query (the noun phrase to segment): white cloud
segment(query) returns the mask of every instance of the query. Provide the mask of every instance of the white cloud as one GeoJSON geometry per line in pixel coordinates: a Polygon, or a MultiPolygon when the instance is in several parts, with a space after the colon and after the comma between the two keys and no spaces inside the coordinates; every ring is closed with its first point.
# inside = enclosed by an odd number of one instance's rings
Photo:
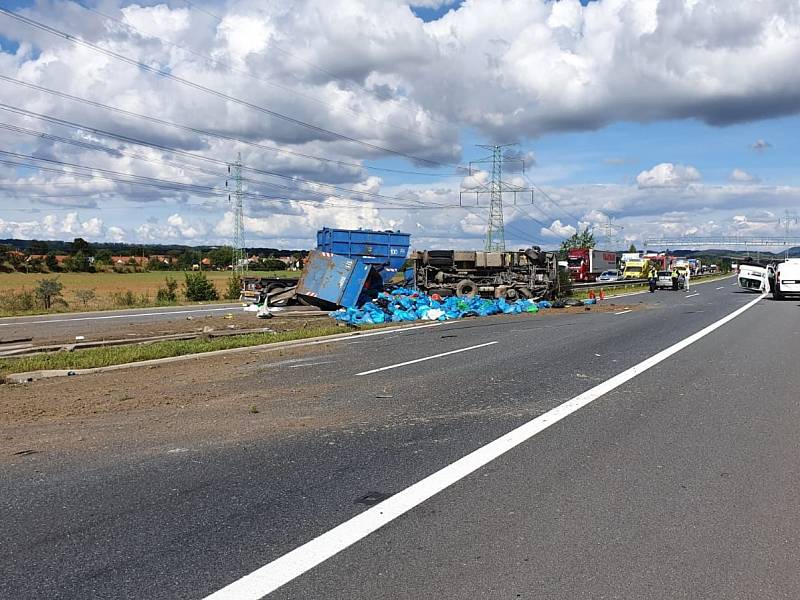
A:
{"type": "Polygon", "coordinates": [[[651,169],[640,172],[636,179],[638,186],[644,188],[682,187],[700,180],[701,176],[698,170],[694,167],[690,165],[685,166],[671,163],[660,163],[651,169]]]}
{"type": "Polygon", "coordinates": [[[542,227],[540,230],[541,235],[547,237],[567,238],[575,234],[577,231],[576,227],[568,224],[563,224],[560,219],[555,219],[548,228],[542,227]]]}
{"type": "Polygon", "coordinates": [[[0,219],[0,236],[7,237],[28,239],[33,238],[63,239],[67,240],[76,237],[82,237],[92,241],[104,241],[106,231],[102,219],[94,216],[82,222],[77,212],[70,212],[62,217],[51,214],[43,216],[40,220],[14,221],[0,219]]]}
{"type": "Polygon", "coordinates": [[[123,228],[116,226],[110,226],[107,231],[107,239],[112,242],[119,243],[126,241],[126,232],[123,228]]]}
{"type": "MultiPolygon", "coordinates": [[[[485,227],[486,205],[457,208],[460,181],[448,179],[387,189],[383,179],[359,164],[388,156],[379,146],[450,164],[461,160],[459,137],[531,138],[545,133],[594,129],[619,120],[640,122],[692,118],[716,125],[794,114],[800,110],[800,79],[793,74],[800,49],[800,15],[793,3],[780,0],[707,0],[703,1],[604,0],[583,6],[576,0],[487,0],[467,2],[433,23],[422,23],[402,0],[300,0],[290,3],[239,1],[216,6],[224,21],[184,6],[125,4],[117,14],[142,32],[135,34],[72,3],[33,3],[24,12],[98,44],[237,97],[371,144],[367,147],[278,119],[172,82],[68,42],[0,19],[0,36],[21,42],[17,53],[0,52],[0,73],[119,107],[258,143],[261,147],[200,135],[113,114],[1,82],[0,90],[18,106],[210,157],[232,160],[240,150],[245,164],[266,171],[334,183],[354,192],[350,200],[313,194],[308,185],[248,171],[247,189],[280,201],[248,201],[247,235],[258,244],[285,240],[310,245],[319,226],[402,228],[417,233],[414,243],[479,247],[485,227]],[[395,210],[383,202],[361,203],[357,192],[401,194],[407,204],[449,205],[447,210],[395,210]],[[338,164],[268,151],[275,146],[343,161],[338,164]],[[215,63],[156,39],[156,35],[226,63],[215,63]],[[321,202],[315,206],[286,199],[321,202]]],[[[70,238],[78,235],[135,242],[224,242],[230,239],[230,214],[223,214],[224,196],[175,191],[46,172],[23,177],[14,169],[0,167],[0,180],[21,185],[0,191],[0,231],[9,236],[70,238]],[[29,206],[44,211],[25,218],[8,217],[1,207],[29,206]],[[100,211],[111,202],[136,202],[128,213],[100,211]],[[46,214],[52,204],[76,213],[46,214]],[[43,197],[34,203],[28,197],[32,188],[43,197]]],[[[557,205],[544,198],[536,201],[536,218],[567,234],[578,216],[590,224],[600,222],[599,212],[625,224],[625,237],[661,232],[730,231],[736,215],[750,215],[753,204],[780,212],[799,197],[797,188],[756,186],[756,180],[732,174],[729,186],[706,185],[697,167],[664,162],[638,174],[635,185],[564,185],[547,190],[557,205]]],[[[79,133],[26,118],[24,126],[114,147],[105,153],[7,132],[0,133],[4,148],[85,165],[217,189],[224,188],[225,169],[159,150],[107,139],[87,129],[79,133]]],[[[540,167],[537,183],[566,179],[563,164],[540,167]]],[[[514,226],[545,236],[547,231],[507,212],[511,240],[514,226]]],[[[467,188],[487,183],[486,171],[460,182],[467,188]]],[[[419,0],[417,6],[449,6],[446,0],[419,0]]],[[[750,146],[758,152],[772,147],[762,138],[750,146]]],[[[407,160],[378,163],[410,170],[407,160]]],[[[608,164],[629,165],[631,160],[610,156],[608,164]]],[[[22,125],[22,120],[8,113],[4,120],[22,125]]]]}
{"type": "Polygon", "coordinates": [[[754,151],[761,152],[765,151],[772,147],[772,144],[764,140],[759,138],[750,146],[754,151]]]}
{"type": "Polygon", "coordinates": [[[729,174],[729,180],[733,182],[742,183],[754,183],[759,181],[759,179],[753,175],[741,169],[736,168],[729,174]]]}

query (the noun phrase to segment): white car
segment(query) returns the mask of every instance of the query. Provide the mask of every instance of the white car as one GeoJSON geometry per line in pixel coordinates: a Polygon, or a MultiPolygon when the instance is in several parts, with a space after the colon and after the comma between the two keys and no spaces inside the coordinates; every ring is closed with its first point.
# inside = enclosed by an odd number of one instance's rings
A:
{"type": "Polygon", "coordinates": [[[775,268],[775,279],[772,287],[773,299],[780,300],[789,295],[800,295],[800,259],[794,258],[777,264],[775,268]]]}
{"type": "Polygon", "coordinates": [[[751,291],[766,291],[767,287],[767,269],[762,266],[754,264],[739,264],[738,271],[739,269],[737,280],[740,288],[751,291]]]}
{"type": "Polygon", "coordinates": [[[616,281],[620,279],[619,271],[613,270],[605,271],[596,279],[599,281],[603,281],[607,282],[616,281]]]}

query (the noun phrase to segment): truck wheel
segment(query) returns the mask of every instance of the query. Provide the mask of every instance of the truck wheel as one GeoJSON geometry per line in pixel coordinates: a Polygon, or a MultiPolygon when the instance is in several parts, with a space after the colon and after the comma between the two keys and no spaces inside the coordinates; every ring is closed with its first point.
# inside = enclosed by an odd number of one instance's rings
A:
{"type": "Polygon", "coordinates": [[[533,298],[533,292],[527,287],[522,287],[517,290],[518,293],[521,298],[525,299],[529,299],[533,298]]]}
{"type": "Polygon", "coordinates": [[[461,281],[457,284],[456,291],[456,295],[459,297],[474,297],[478,291],[478,287],[476,283],[470,280],[466,279],[461,281]]]}
{"type": "Polygon", "coordinates": [[[510,288],[506,290],[505,295],[505,299],[509,301],[515,301],[518,299],[519,295],[517,290],[513,288],[510,288]]]}

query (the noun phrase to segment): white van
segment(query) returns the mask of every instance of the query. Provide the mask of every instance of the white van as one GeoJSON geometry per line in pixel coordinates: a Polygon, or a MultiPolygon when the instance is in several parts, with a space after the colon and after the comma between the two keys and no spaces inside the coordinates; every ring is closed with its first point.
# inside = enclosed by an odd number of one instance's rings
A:
{"type": "Polygon", "coordinates": [[[773,298],[777,300],[781,300],[788,295],[800,295],[800,258],[793,258],[777,264],[775,271],[775,280],[772,288],[773,298]]]}

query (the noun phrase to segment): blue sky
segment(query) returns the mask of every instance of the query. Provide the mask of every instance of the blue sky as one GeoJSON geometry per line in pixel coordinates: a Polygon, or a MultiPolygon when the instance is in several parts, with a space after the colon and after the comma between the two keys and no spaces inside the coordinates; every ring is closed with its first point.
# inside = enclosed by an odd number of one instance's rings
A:
{"type": "MultiPolygon", "coordinates": [[[[459,191],[481,184],[483,173],[467,181],[451,167],[486,155],[476,144],[519,142],[518,150],[536,158],[527,176],[551,197],[506,210],[509,244],[539,243],[555,245],[578,227],[598,227],[612,219],[631,242],[661,236],[777,234],[777,220],[800,201],[797,169],[800,87],[794,72],[800,37],[799,16],[780,0],[767,0],[769,11],[744,0],[693,2],[646,0],[597,1],[475,0],[428,8],[404,5],[400,0],[345,0],[335,5],[318,0],[266,6],[248,2],[207,3],[203,13],[180,2],[138,4],[124,1],[101,6],[117,23],[70,2],[12,2],[3,5],[69,33],[263,107],[372,144],[372,149],[318,135],[153,75],[0,16],[0,73],[52,89],[244,140],[240,143],[141,123],[7,83],[0,84],[0,102],[142,139],[225,162],[243,151],[246,166],[293,176],[292,190],[270,187],[271,201],[248,197],[246,227],[252,245],[310,245],[318,226],[401,228],[411,232],[420,245],[481,247],[487,207],[458,208],[459,191]],[[372,169],[427,170],[394,153],[374,151],[375,145],[446,164],[429,170],[449,176],[433,177],[372,169]],[[359,169],[265,152],[265,144],[368,168],[359,169]],[[226,63],[210,69],[198,54],[212,54],[226,63]]],[[[82,237],[134,242],[225,243],[230,234],[231,214],[223,192],[197,196],[186,185],[222,188],[226,174],[202,162],[203,173],[175,164],[186,158],[3,111],[0,149],[174,182],[176,192],[5,165],[0,176],[0,237],[82,237]],[[22,127],[111,147],[123,153],[112,155],[7,131],[7,126],[22,127]]]]}

